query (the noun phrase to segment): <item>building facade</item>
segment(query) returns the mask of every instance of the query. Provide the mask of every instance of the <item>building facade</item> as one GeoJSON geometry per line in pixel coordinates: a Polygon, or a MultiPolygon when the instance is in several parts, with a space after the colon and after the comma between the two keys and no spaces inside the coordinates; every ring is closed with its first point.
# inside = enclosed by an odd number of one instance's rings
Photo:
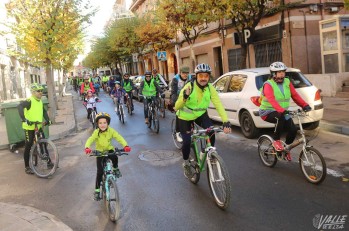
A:
{"type": "MultiPolygon", "coordinates": [[[[269,66],[273,61],[282,61],[288,66],[298,68],[304,73],[309,74],[318,74],[322,73],[319,21],[329,19],[348,14],[348,10],[344,9],[344,0],[309,0],[301,5],[267,17],[264,17],[257,26],[253,38],[249,38],[248,45],[248,49],[245,68],[269,66]]],[[[197,63],[208,63],[213,69],[213,76],[216,78],[226,72],[239,69],[239,65],[242,51],[240,43],[244,41],[241,35],[233,28],[229,19],[224,19],[209,25],[203,36],[199,37],[194,45],[194,52],[196,57],[197,63]]],[[[187,43],[185,42],[180,45],[174,45],[173,48],[167,50],[167,65],[163,65],[168,69],[163,73],[167,73],[170,80],[178,71],[178,67],[185,65],[189,66],[193,72],[193,68],[190,61],[190,49],[187,43]]],[[[129,9],[136,14],[141,14],[154,6],[155,2],[146,0],[135,0],[129,9]]],[[[145,55],[145,59],[138,62],[143,62],[156,68],[159,63],[155,54],[150,52],[145,55]]],[[[294,0],[284,0],[285,4],[295,2],[294,0]]]]}

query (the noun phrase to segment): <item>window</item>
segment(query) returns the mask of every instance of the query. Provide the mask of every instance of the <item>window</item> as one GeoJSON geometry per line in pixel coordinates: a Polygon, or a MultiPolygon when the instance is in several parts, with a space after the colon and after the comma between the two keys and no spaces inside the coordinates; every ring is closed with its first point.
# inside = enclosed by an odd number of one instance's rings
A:
{"type": "Polygon", "coordinates": [[[239,75],[233,75],[230,81],[229,87],[228,88],[228,92],[240,92],[243,88],[245,84],[247,77],[246,75],[241,75],[237,74],[239,75]]]}
{"type": "Polygon", "coordinates": [[[225,76],[218,80],[215,85],[215,90],[216,88],[217,92],[224,92],[224,91],[226,84],[230,77],[228,74],[227,76],[225,76]]]}
{"type": "MultiPolygon", "coordinates": [[[[286,72],[286,78],[289,78],[292,84],[296,89],[298,88],[307,87],[312,85],[311,83],[302,73],[298,72],[286,72]]],[[[256,86],[258,90],[263,86],[264,82],[268,80],[270,76],[270,74],[266,74],[268,75],[264,75],[258,76],[256,78],[256,86]]]]}

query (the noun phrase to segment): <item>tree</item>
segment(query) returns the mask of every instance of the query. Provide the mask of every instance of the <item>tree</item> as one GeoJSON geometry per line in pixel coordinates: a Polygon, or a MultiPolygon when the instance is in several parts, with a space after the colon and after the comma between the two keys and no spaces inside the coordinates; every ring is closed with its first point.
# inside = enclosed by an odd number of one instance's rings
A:
{"type": "Polygon", "coordinates": [[[216,20],[217,19],[215,14],[212,14],[212,10],[215,2],[215,0],[209,0],[205,1],[199,0],[161,0],[158,10],[159,12],[159,16],[162,17],[162,20],[167,22],[168,26],[173,28],[177,31],[181,32],[184,37],[186,42],[189,44],[191,52],[191,57],[192,63],[194,68],[196,64],[196,59],[193,47],[197,38],[208,28],[208,23],[216,20]]]}
{"type": "Polygon", "coordinates": [[[50,116],[54,122],[56,108],[54,84],[52,73],[52,68],[62,67],[72,62],[74,58],[71,55],[77,56],[78,50],[76,46],[81,40],[85,24],[89,22],[89,18],[95,13],[94,9],[87,13],[82,12],[82,8],[90,8],[87,6],[82,6],[81,0],[39,0],[35,1],[25,0],[11,0],[6,5],[9,16],[16,20],[8,25],[15,37],[18,45],[25,50],[25,54],[19,54],[20,58],[37,66],[44,66],[46,70],[46,74],[48,90],[48,96],[50,107],[50,116]]]}
{"type": "MultiPolygon", "coordinates": [[[[300,4],[305,1],[299,1],[291,3],[284,4],[284,0],[223,0],[215,2],[215,13],[222,18],[229,18],[232,20],[232,24],[235,29],[239,34],[241,40],[243,31],[248,28],[251,33],[251,39],[254,36],[256,27],[259,23],[262,18],[266,16],[275,14],[279,12],[282,12],[287,9],[292,8],[300,4]]],[[[242,55],[241,61],[239,67],[241,69],[246,67],[246,61],[248,46],[248,44],[243,41],[240,41],[242,52],[241,57],[242,55]]]]}

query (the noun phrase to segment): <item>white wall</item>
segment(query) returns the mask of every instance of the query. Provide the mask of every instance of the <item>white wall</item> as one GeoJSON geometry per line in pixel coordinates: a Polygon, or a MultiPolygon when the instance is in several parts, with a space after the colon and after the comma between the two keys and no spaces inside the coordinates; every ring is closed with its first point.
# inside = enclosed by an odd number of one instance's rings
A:
{"type": "Polygon", "coordinates": [[[342,91],[342,87],[344,82],[349,81],[349,72],[345,72],[343,73],[323,74],[305,74],[306,77],[318,88],[322,90],[321,96],[330,96],[332,97],[335,96],[337,92],[341,92],[342,91]]]}

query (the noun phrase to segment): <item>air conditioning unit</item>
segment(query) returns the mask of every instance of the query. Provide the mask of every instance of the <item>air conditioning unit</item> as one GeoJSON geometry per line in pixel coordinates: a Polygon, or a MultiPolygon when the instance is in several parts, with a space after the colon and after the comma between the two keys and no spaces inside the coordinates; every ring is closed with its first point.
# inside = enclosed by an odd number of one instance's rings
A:
{"type": "Polygon", "coordinates": [[[331,13],[335,13],[339,11],[338,7],[330,7],[329,10],[331,13]]]}

